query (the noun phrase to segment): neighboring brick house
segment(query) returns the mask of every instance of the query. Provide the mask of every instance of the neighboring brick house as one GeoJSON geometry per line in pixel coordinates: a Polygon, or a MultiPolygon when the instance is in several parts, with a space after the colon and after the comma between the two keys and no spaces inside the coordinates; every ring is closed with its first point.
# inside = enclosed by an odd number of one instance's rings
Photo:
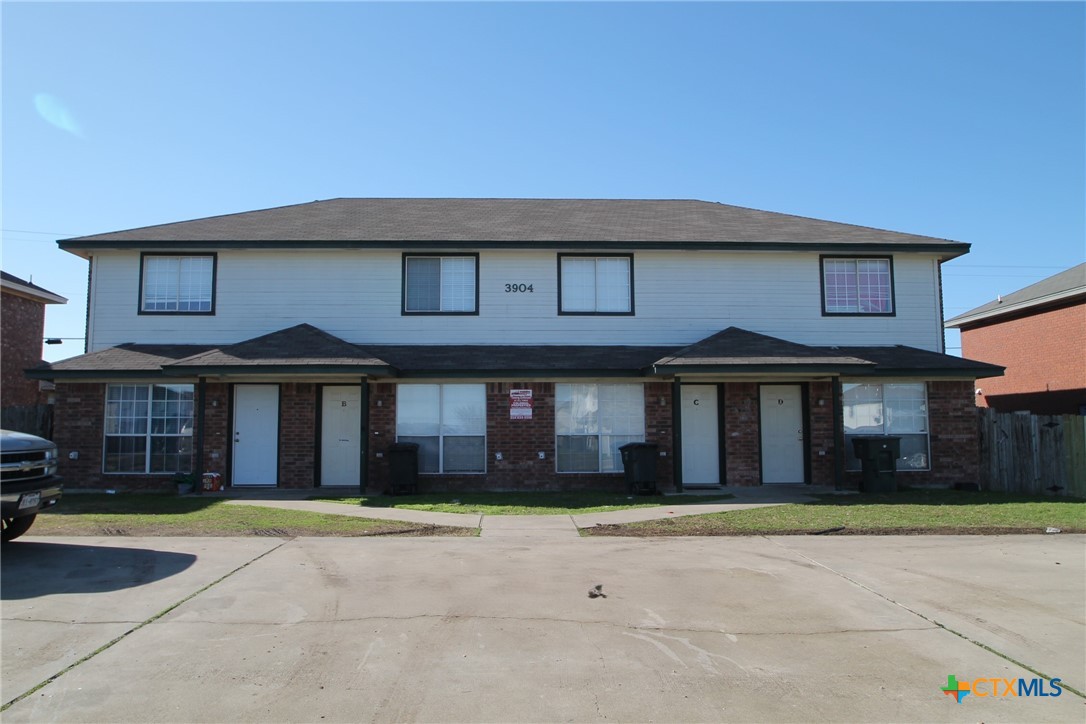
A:
{"type": "Polygon", "coordinates": [[[36,425],[25,426],[18,421],[38,419],[30,408],[47,403],[47,395],[40,390],[40,381],[26,376],[25,370],[42,364],[42,348],[44,340],[45,308],[46,304],[65,304],[67,299],[52,292],[8,273],[0,271],[0,372],[0,398],[3,410],[4,425],[40,435],[41,429],[36,425]]]}
{"type": "Polygon", "coordinates": [[[63,240],[59,246],[90,261],[88,353],[34,371],[57,384],[57,438],[66,475],[91,487],[164,488],[175,471],[220,471],[229,485],[295,487],[351,485],[378,492],[388,485],[388,446],[397,440],[419,444],[423,489],[622,489],[620,445],[645,440],[659,445],[658,481],[665,491],[697,486],[806,483],[856,486],[860,475],[848,438],[861,434],[902,436],[904,481],[923,483],[975,482],[977,445],[972,396],[975,377],[998,374],[1000,368],[943,353],[939,264],[968,252],[968,244],[698,201],[494,199],[338,199],[63,240]]]}
{"type": "Polygon", "coordinates": [[[948,320],[945,327],[961,329],[963,356],[1006,367],[1005,376],[985,379],[977,385],[976,400],[978,405],[1003,412],[1026,411],[1036,414],[1086,414],[1086,262],[948,320]]]}

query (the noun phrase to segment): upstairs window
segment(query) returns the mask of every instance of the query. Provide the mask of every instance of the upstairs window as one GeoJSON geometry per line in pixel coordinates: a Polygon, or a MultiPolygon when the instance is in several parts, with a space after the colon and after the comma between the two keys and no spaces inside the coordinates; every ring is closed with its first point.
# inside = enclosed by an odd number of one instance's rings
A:
{"type": "Polygon", "coordinates": [[[216,265],[216,255],[174,255],[144,254],[141,258],[141,292],[140,313],[191,314],[213,314],[216,265]]]}
{"type": "Polygon", "coordinates": [[[822,283],[824,314],[889,315],[894,314],[892,267],[891,258],[858,258],[822,257],[822,283]]]}
{"type": "Polygon", "coordinates": [[[598,256],[572,255],[559,255],[559,285],[560,291],[559,314],[634,314],[633,295],[632,255],[598,256]]]}
{"type": "Polygon", "coordinates": [[[477,282],[478,270],[478,255],[439,256],[404,255],[403,288],[403,314],[477,314],[478,306],[477,282]]]}

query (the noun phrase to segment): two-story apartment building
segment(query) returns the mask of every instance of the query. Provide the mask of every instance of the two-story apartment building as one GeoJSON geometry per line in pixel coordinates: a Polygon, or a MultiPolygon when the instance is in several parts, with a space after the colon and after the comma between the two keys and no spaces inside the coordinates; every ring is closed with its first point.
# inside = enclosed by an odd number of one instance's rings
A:
{"type": "Polygon", "coordinates": [[[805,483],[856,485],[858,475],[848,438],[857,435],[900,435],[905,482],[974,482],[977,462],[973,381],[1000,368],[943,354],[940,264],[968,252],[964,243],[705,202],[676,200],[424,199],[336,199],[63,240],[60,247],[90,262],[87,353],[34,371],[57,384],[56,436],[69,479],[78,485],[126,488],[165,486],[175,471],[219,471],[231,486],[309,487],[354,484],[376,492],[388,484],[387,447],[396,440],[419,444],[423,489],[618,489],[623,485],[618,447],[633,440],[658,443],[660,487],[805,483]]]}

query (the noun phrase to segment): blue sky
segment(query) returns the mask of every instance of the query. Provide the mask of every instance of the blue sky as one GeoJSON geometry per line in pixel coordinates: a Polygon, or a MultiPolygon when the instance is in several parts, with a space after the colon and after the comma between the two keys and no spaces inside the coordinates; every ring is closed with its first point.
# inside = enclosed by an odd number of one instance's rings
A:
{"type": "MultiPolygon", "coordinates": [[[[399,3],[2,3],[3,268],[71,299],[48,310],[47,336],[82,338],[86,288],[86,262],[56,249],[55,239],[340,196],[427,196],[696,198],[970,242],[972,254],[944,265],[945,313],[952,316],[1086,260],[1086,5],[1079,3],[399,3]]],[[[47,360],[81,353],[80,338],[46,348],[47,360]]]]}

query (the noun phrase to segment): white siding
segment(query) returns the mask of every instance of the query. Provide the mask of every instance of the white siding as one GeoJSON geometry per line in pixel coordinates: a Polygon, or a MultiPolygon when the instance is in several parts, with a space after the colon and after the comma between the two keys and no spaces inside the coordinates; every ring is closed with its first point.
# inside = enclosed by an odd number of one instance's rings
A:
{"type": "Polygon", "coordinates": [[[502,344],[572,344],[687,345],[731,325],[805,344],[878,345],[902,344],[938,351],[942,348],[937,262],[928,254],[897,255],[894,259],[895,317],[824,317],[821,313],[820,270],[818,253],[672,252],[635,252],[635,316],[560,316],[557,312],[557,253],[553,251],[482,251],[480,257],[479,316],[401,316],[401,253],[348,251],[223,251],[218,254],[216,313],[212,316],[138,315],[139,254],[135,252],[103,252],[95,260],[90,352],[126,342],[229,344],[305,322],[353,343],[502,344]],[[505,284],[532,284],[532,293],[505,293],[505,284]]]}

